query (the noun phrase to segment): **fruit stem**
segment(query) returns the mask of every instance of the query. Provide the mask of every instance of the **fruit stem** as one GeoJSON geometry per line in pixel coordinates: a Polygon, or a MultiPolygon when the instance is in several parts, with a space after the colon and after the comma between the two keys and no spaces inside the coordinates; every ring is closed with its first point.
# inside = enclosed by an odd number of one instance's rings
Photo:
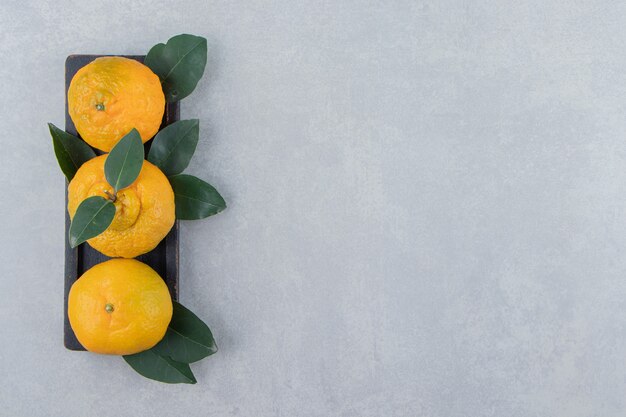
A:
{"type": "Polygon", "coordinates": [[[114,203],[116,202],[117,196],[116,198],[116,193],[111,194],[108,190],[104,190],[104,193],[107,195],[108,199],[114,203]]]}
{"type": "Polygon", "coordinates": [[[114,310],[114,306],[112,304],[108,303],[105,306],[105,311],[108,313],[112,313],[114,310]]]}

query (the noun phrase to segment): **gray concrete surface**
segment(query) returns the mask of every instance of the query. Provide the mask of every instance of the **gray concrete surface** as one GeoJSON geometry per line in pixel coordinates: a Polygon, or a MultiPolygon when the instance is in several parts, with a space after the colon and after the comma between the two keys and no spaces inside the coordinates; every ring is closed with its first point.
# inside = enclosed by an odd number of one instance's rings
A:
{"type": "Polygon", "coordinates": [[[277,1],[1,1],[0,6],[0,126],[1,247],[0,416],[255,416],[614,417],[626,415],[626,30],[626,6],[620,1],[277,1]],[[190,170],[220,188],[230,208],[218,217],[182,225],[182,301],[210,324],[222,350],[193,368],[200,382],[194,386],[167,386],[140,378],[120,358],[65,351],[62,345],[63,179],[55,162],[45,122],[63,123],[63,64],[68,53],[143,54],[150,46],[182,31],[206,36],[211,47],[207,75],[182,106],[183,116],[201,118],[202,139],[190,170]]]}

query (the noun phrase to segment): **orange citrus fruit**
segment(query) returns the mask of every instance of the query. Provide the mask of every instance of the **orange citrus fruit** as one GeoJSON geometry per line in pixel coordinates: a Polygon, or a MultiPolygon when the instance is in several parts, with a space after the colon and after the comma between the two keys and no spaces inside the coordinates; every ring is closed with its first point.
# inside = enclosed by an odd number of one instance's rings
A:
{"type": "Polygon", "coordinates": [[[82,275],[71,287],[68,299],[68,313],[70,324],[80,343],[89,351],[103,354],[128,355],[140,352],[151,348],[163,338],[172,317],[173,309],[172,300],[165,282],[151,267],[138,261],[130,259],[113,259],[94,266],[82,275]]]}
{"type": "MultiPolygon", "coordinates": [[[[129,187],[119,190],[115,201],[116,213],[111,225],[101,234],[87,241],[93,248],[110,257],[134,258],[155,248],[171,229],[175,221],[175,203],[173,191],[168,179],[161,170],[148,161],[144,161],[141,172],[135,181],[129,187]]],[[[72,219],[81,202],[92,196],[101,196],[107,198],[107,194],[112,195],[113,189],[106,180],[104,170],[106,154],[87,161],[81,166],[70,183],[68,189],[68,212],[72,219]]]]}
{"type": "Polygon", "coordinates": [[[161,124],[165,106],[165,99],[159,79],[148,67],[135,60],[122,57],[102,57],[96,59],[79,70],[72,79],[67,94],[68,112],[80,136],[91,146],[107,152],[126,134],[134,128],[138,130],[144,143],[156,134],[161,124]]]}

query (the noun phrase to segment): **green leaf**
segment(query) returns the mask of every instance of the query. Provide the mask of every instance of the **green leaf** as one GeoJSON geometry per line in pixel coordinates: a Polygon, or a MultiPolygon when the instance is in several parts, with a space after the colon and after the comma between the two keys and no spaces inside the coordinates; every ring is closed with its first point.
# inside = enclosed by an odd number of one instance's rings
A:
{"type": "Polygon", "coordinates": [[[226,207],[225,201],[215,188],[209,184],[194,176],[183,174],[169,177],[175,196],[175,202],[176,218],[184,220],[192,220],[205,218],[223,211],[226,207]]]}
{"type": "Polygon", "coordinates": [[[164,337],[153,349],[163,356],[169,357],[175,361],[185,363],[193,363],[217,352],[217,346],[209,327],[192,312],[177,302],[173,301],[173,315],[167,331],[164,337]]]}
{"type": "Polygon", "coordinates": [[[83,163],[95,157],[95,152],[83,141],[77,137],[70,134],[60,129],[51,123],[47,123],[52,137],[55,154],[60,167],[69,182],[71,181],[77,171],[83,163]]]}
{"type": "Polygon", "coordinates": [[[158,44],[151,48],[146,57],[144,63],[160,78],[167,102],[177,101],[187,96],[193,91],[204,72],[207,58],[207,42],[206,38],[186,34],[182,34],[170,38],[166,44],[158,44]]]}
{"type": "Polygon", "coordinates": [[[169,125],[160,131],[153,140],[147,159],[161,169],[168,176],[179,174],[187,167],[195,151],[199,136],[199,119],[193,119],[191,120],[181,120],[169,125]]]}
{"type": "Polygon", "coordinates": [[[135,181],[141,170],[144,159],[144,149],[139,132],[133,128],[129,133],[124,136],[120,140],[110,152],[106,159],[104,169],[106,178],[109,184],[117,191],[127,187],[135,181]]]}
{"type": "Polygon", "coordinates": [[[69,236],[70,246],[73,248],[89,239],[98,235],[105,231],[111,223],[117,210],[111,201],[99,196],[94,196],[86,199],[78,206],[71,223],[69,231],[69,236]]]}
{"type": "Polygon", "coordinates": [[[183,383],[194,384],[197,382],[188,364],[177,362],[169,358],[160,355],[152,349],[135,354],[123,356],[124,360],[137,372],[147,378],[166,383],[183,383]]]}

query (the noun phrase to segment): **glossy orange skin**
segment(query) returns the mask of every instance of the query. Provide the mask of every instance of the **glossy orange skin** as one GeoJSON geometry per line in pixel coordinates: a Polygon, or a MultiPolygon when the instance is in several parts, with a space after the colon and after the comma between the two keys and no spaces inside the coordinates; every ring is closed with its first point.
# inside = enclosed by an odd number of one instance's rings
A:
{"type": "MultiPolygon", "coordinates": [[[[111,225],[101,234],[86,241],[93,248],[110,257],[134,258],[155,248],[171,229],[175,221],[175,203],[173,190],[166,176],[156,166],[144,160],[141,172],[135,181],[128,187],[119,191],[116,202],[116,215],[111,225]]],[[[81,166],[68,186],[68,212],[72,219],[81,202],[87,198],[96,195],[106,197],[105,190],[113,195],[113,190],[106,180],[104,172],[104,166],[107,154],[88,160],[81,166]]]]}
{"type": "Polygon", "coordinates": [[[165,107],[165,99],[159,79],[148,67],[135,60],[122,57],[102,57],[96,59],[79,70],[72,79],[68,91],[68,110],[79,134],[88,144],[108,153],[121,138],[134,128],[138,130],[144,143],[156,134],[161,124],[165,107]]]}
{"type": "Polygon", "coordinates": [[[113,259],[94,266],[82,275],[71,287],[68,299],[68,315],[71,326],[81,344],[89,351],[102,354],[121,355],[128,355],[140,352],[151,348],[163,338],[172,317],[173,307],[168,288],[160,276],[149,266],[138,261],[129,259],[113,259]]]}

